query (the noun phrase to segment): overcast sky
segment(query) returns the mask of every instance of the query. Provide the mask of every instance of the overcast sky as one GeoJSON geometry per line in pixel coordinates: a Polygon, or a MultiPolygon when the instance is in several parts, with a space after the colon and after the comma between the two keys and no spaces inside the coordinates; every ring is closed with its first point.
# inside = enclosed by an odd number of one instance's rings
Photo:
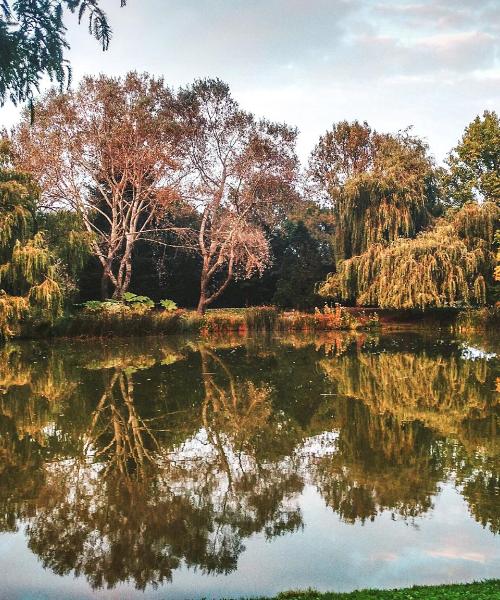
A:
{"type": "MultiPolygon", "coordinates": [[[[198,77],[218,77],[228,82],[241,105],[259,115],[286,122],[300,128],[299,155],[305,159],[321,134],[334,122],[343,119],[363,119],[381,131],[394,131],[413,124],[415,133],[427,139],[435,156],[441,160],[460,137],[466,124],[486,109],[500,110],[500,0],[268,0],[128,0],[127,8],[119,9],[120,0],[101,0],[113,27],[114,35],[109,51],[103,53],[84,27],[71,23],[68,34],[72,48],[68,55],[72,63],[75,84],[84,73],[123,74],[129,70],[147,71],[164,76],[167,83],[174,86],[185,84],[198,77]]],[[[15,120],[16,111],[11,107],[0,108],[0,122],[8,126],[15,120]]]]}

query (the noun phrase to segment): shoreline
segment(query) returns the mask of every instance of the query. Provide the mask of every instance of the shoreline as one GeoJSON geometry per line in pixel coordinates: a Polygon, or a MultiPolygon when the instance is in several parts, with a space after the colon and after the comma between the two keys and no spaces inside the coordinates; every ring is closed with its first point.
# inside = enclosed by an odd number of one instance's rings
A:
{"type": "Polygon", "coordinates": [[[312,590],[283,592],[274,597],[260,597],[255,600],[462,600],[466,598],[472,600],[500,600],[500,579],[493,579],[484,581],[461,584],[448,584],[428,586],[417,586],[387,590],[383,589],[367,589],[344,593],[340,592],[319,592],[312,590]]]}

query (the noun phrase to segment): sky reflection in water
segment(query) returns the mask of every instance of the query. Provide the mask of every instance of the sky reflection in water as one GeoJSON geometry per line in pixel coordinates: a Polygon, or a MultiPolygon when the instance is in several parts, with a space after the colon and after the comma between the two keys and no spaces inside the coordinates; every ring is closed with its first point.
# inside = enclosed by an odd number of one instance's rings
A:
{"type": "Polygon", "coordinates": [[[225,338],[207,341],[175,338],[22,344],[11,344],[0,350],[0,598],[28,600],[50,598],[169,598],[237,596],[275,593],[287,588],[348,589],[473,580],[497,576],[500,570],[500,447],[497,432],[499,410],[498,339],[433,337],[421,332],[377,336],[333,334],[323,337],[296,336],[279,339],[225,338]]]}

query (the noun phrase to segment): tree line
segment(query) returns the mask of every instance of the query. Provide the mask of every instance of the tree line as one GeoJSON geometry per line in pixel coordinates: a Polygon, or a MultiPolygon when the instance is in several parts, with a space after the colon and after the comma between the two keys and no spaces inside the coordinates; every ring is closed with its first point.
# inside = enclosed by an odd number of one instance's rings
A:
{"type": "Polygon", "coordinates": [[[205,78],[175,91],[160,78],[131,72],[123,78],[86,76],[74,91],[51,90],[35,103],[35,121],[28,110],[16,127],[2,137],[0,175],[0,287],[0,309],[3,323],[26,310],[59,312],[66,302],[100,297],[120,299],[129,290],[159,299],[167,296],[183,306],[194,307],[202,314],[210,306],[273,303],[285,308],[312,308],[325,299],[383,307],[408,308],[483,305],[495,302],[495,236],[500,214],[500,122],[497,113],[486,111],[469,124],[444,166],[437,166],[426,143],[409,129],[395,133],[377,132],[366,123],[341,121],[320,137],[306,167],[302,169],[296,153],[297,129],[261,118],[241,108],[224,81],[205,78]]]}

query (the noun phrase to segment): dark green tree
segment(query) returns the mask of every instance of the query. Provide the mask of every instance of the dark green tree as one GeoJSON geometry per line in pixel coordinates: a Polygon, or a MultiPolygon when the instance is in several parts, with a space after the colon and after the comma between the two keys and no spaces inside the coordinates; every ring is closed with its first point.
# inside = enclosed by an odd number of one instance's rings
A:
{"type": "MultiPolygon", "coordinates": [[[[0,0],[0,105],[9,99],[16,104],[31,99],[38,90],[41,78],[47,76],[62,87],[71,80],[71,71],[69,63],[64,57],[64,51],[70,48],[66,38],[66,27],[64,23],[64,9],[78,14],[79,23],[87,17],[89,33],[97,39],[105,51],[108,47],[112,32],[105,13],[100,6],[100,0],[0,0]]],[[[126,5],[126,0],[120,0],[122,6],[126,5]]]]}
{"type": "Polygon", "coordinates": [[[325,275],[328,270],[324,263],[318,240],[315,240],[311,233],[302,220],[298,221],[288,221],[285,225],[284,230],[286,241],[286,247],[283,255],[279,277],[273,298],[273,302],[282,307],[303,309],[313,306],[318,298],[315,292],[315,286],[325,275]]]}

